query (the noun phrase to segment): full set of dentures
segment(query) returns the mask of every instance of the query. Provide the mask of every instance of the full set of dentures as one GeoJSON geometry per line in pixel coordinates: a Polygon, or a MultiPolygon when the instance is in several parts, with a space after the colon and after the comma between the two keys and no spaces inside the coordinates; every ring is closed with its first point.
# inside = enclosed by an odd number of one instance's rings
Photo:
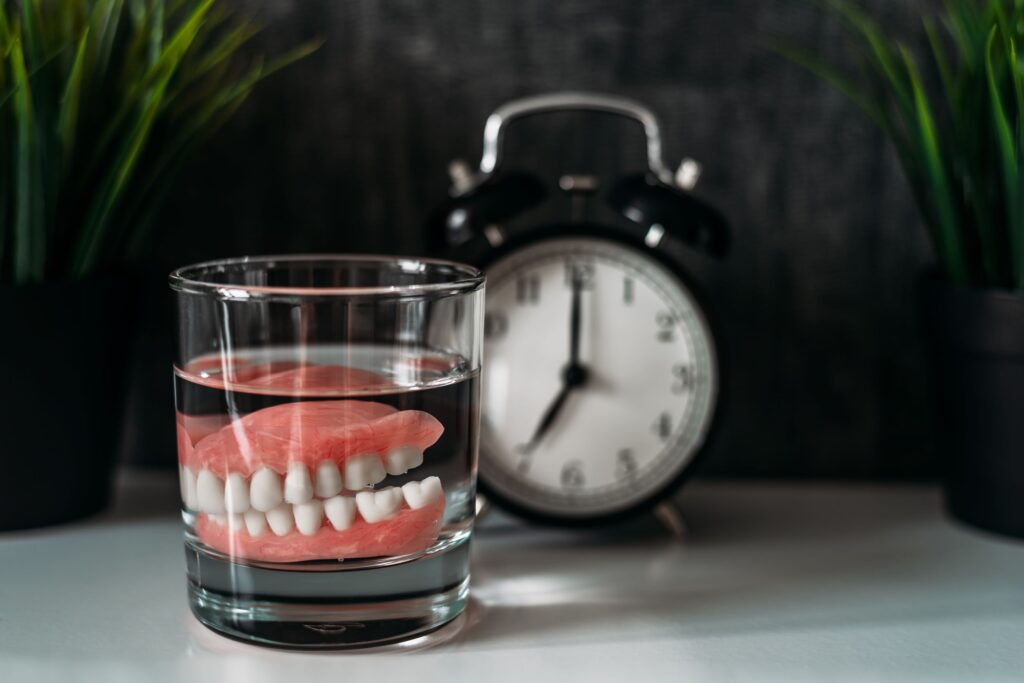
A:
{"type": "Polygon", "coordinates": [[[196,532],[204,543],[233,556],[283,562],[406,554],[425,548],[437,538],[446,502],[439,477],[432,476],[397,487],[373,488],[390,476],[403,475],[422,464],[424,451],[437,441],[444,429],[436,419],[422,411],[402,410],[371,401],[338,400],[288,403],[254,411],[195,442],[180,419],[179,424],[179,460],[182,498],[187,509],[197,512],[196,532]]]}

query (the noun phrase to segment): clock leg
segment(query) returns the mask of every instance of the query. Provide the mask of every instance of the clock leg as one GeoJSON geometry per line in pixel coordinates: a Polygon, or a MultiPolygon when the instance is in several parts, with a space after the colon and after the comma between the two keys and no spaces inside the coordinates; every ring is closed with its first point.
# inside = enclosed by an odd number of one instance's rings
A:
{"type": "Polygon", "coordinates": [[[688,534],[688,528],[681,510],[674,500],[666,500],[655,507],[653,511],[654,516],[677,542],[683,542],[688,534]]]}

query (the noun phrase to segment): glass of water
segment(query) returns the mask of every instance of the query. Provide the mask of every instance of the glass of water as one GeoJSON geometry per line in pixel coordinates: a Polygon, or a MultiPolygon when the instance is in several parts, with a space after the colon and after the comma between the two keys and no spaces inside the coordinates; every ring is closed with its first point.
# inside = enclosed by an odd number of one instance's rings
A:
{"type": "Polygon", "coordinates": [[[174,370],[178,452],[190,606],[199,621],[218,632],[254,643],[309,649],[364,647],[392,643],[426,634],[456,617],[466,605],[469,581],[469,542],[472,529],[479,418],[478,402],[484,279],[477,269],[451,262],[394,257],[284,256],[222,260],[186,267],[171,273],[170,284],[177,296],[178,349],[174,370]]]}

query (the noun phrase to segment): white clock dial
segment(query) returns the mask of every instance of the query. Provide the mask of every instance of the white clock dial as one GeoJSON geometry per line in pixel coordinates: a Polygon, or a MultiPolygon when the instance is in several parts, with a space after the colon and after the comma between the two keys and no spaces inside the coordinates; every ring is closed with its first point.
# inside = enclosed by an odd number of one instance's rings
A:
{"type": "Polygon", "coordinates": [[[574,518],[611,514],[636,506],[661,490],[679,475],[701,447],[711,421],[717,390],[717,365],[709,326],[693,295],[676,276],[649,255],[613,241],[586,237],[543,240],[515,251],[488,267],[485,358],[483,380],[483,421],[480,475],[493,490],[514,504],[540,514],[574,518]],[[568,378],[574,286],[578,288],[578,377],[568,378]],[[565,391],[566,380],[583,382],[565,391]],[[541,424],[555,413],[545,429],[541,424]]]}

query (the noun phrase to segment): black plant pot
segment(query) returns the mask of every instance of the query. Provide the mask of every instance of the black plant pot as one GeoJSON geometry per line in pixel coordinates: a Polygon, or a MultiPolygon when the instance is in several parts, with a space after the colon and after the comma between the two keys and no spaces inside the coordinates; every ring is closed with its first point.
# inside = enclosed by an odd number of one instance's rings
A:
{"type": "Polygon", "coordinates": [[[938,443],[947,508],[953,516],[976,527],[1011,536],[1024,537],[1024,296],[1012,292],[950,286],[932,274],[922,279],[920,299],[924,328],[927,334],[937,412],[938,443]]]}
{"type": "Polygon", "coordinates": [[[123,397],[126,340],[136,304],[124,282],[101,280],[31,286],[0,286],[0,313],[4,321],[0,335],[0,466],[4,472],[0,486],[0,530],[26,529],[69,521],[101,510],[108,503],[119,444],[123,397]]]}
{"type": "Polygon", "coordinates": [[[122,445],[123,462],[132,467],[159,468],[176,471],[177,460],[172,363],[174,357],[176,333],[175,299],[167,283],[167,269],[155,264],[150,264],[138,273],[137,284],[146,304],[140,310],[131,336],[132,354],[128,375],[127,398],[122,445]]]}

